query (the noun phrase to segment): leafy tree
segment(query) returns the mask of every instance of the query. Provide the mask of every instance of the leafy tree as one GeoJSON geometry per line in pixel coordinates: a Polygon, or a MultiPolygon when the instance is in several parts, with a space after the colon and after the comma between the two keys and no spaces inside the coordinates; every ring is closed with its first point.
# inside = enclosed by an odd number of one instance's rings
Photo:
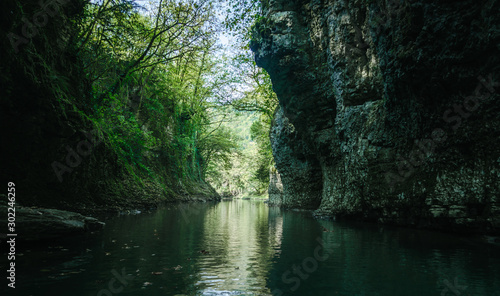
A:
{"type": "Polygon", "coordinates": [[[224,160],[231,149],[233,140],[226,130],[212,129],[210,110],[216,105],[217,98],[227,96],[221,89],[229,75],[211,75],[222,67],[216,58],[216,22],[213,5],[207,1],[183,0],[162,0],[142,6],[128,0],[103,0],[88,3],[85,16],[80,24],[79,53],[84,61],[87,78],[93,92],[91,101],[87,105],[92,120],[108,135],[106,143],[114,149],[128,171],[150,174],[154,171],[164,177],[170,176],[178,179],[184,184],[205,179],[209,163],[219,158],[224,160]]]}
{"type": "MultiPolygon", "coordinates": [[[[224,106],[224,112],[229,113],[229,122],[224,122],[223,125],[233,131],[244,129],[246,133],[241,134],[238,140],[238,149],[222,161],[214,161],[208,167],[207,176],[211,183],[219,190],[231,195],[248,193],[261,194],[267,191],[269,179],[269,170],[273,163],[272,153],[269,138],[269,131],[274,112],[278,104],[277,97],[273,91],[269,75],[262,69],[256,66],[248,44],[253,24],[259,20],[263,5],[268,5],[264,2],[255,0],[234,2],[219,0],[217,4],[221,10],[226,12],[223,24],[225,29],[232,36],[227,36],[231,43],[232,50],[226,50],[228,57],[223,60],[224,70],[217,73],[224,73],[224,85],[218,89],[223,89],[223,95],[215,96],[214,99],[219,106],[224,106]]],[[[231,137],[228,133],[225,137],[231,137]]]]}

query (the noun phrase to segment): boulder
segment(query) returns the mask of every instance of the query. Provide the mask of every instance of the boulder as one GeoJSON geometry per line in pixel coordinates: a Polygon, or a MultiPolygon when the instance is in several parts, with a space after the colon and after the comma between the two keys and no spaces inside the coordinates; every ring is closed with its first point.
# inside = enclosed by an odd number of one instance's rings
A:
{"type": "MultiPolygon", "coordinates": [[[[105,223],[101,222],[95,218],[86,216],[73,212],[54,209],[32,208],[29,207],[15,206],[15,232],[18,239],[31,241],[35,240],[50,239],[83,232],[100,230],[104,227],[105,223]]],[[[7,225],[7,207],[3,204],[0,208],[2,213],[0,220],[2,225],[7,225]]]]}

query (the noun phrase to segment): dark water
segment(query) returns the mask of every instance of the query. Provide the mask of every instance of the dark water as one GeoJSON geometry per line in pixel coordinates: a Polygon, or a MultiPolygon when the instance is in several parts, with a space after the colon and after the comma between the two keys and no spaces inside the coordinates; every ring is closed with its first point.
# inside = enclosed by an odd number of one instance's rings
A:
{"type": "MultiPolygon", "coordinates": [[[[104,231],[52,242],[42,246],[17,246],[29,248],[17,260],[17,280],[15,293],[9,288],[6,295],[74,295],[78,296],[127,295],[408,295],[446,295],[451,296],[474,295],[500,295],[500,247],[473,239],[439,233],[361,224],[356,225],[312,219],[309,213],[270,208],[261,201],[226,201],[221,203],[205,204],[175,205],[149,213],[121,216],[108,220],[104,231]]],[[[0,291],[6,291],[4,284],[0,291]]]]}

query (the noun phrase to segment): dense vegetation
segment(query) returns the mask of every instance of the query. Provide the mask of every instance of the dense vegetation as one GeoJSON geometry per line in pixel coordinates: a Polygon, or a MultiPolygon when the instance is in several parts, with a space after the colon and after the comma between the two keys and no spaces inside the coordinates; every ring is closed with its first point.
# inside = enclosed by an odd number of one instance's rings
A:
{"type": "Polygon", "coordinates": [[[126,197],[134,201],[148,199],[158,200],[218,196],[206,180],[224,194],[240,194],[248,190],[263,193],[267,187],[269,167],[272,161],[268,133],[276,102],[268,76],[256,67],[245,43],[251,21],[248,16],[256,16],[256,2],[228,6],[225,2],[161,0],[150,3],[125,0],[72,1],[17,1],[2,3],[1,44],[1,107],[4,135],[13,142],[1,148],[8,170],[2,171],[2,178],[24,183],[25,204],[60,204],[121,202],[126,197]],[[218,41],[222,30],[232,31],[236,51],[228,53],[218,41]],[[231,15],[223,20],[216,13],[222,6],[231,15]]]}

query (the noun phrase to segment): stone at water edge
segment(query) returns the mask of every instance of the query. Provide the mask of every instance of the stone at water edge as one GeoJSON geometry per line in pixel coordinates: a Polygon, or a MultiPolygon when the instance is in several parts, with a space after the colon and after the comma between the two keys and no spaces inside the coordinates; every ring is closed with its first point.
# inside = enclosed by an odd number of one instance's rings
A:
{"type": "MultiPolygon", "coordinates": [[[[54,209],[31,208],[27,207],[15,206],[15,232],[20,240],[37,240],[55,238],[70,234],[101,230],[106,224],[92,217],[87,217],[77,213],[54,209]]],[[[7,224],[7,207],[4,205],[0,205],[0,212],[5,213],[0,219],[0,222],[7,224]]]]}

